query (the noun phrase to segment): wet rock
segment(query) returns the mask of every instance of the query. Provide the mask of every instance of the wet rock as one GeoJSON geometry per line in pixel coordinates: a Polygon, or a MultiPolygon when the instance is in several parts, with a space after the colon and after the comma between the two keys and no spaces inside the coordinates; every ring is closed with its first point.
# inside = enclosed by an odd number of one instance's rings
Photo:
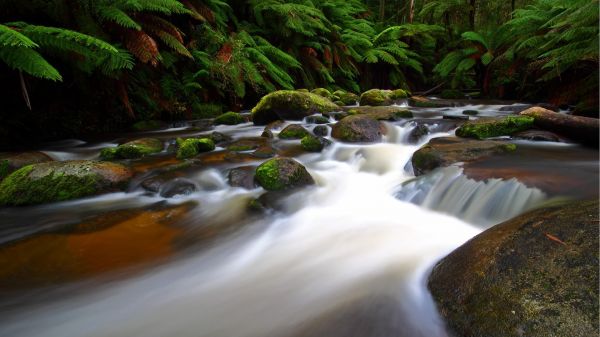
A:
{"type": "Polygon", "coordinates": [[[101,160],[130,159],[134,159],[144,157],[144,156],[160,152],[163,150],[163,143],[161,140],[153,138],[142,138],[118,146],[114,148],[106,148],[101,151],[100,156],[101,160]]]}
{"type": "Polygon", "coordinates": [[[275,120],[277,121],[270,122],[270,123],[266,125],[264,130],[278,130],[282,128],[284,126],[285,122],[282,120],[275,120]]]}
{"type": "Polygon", "coordinates": [[[166,198],[172,198],[178,196],[182,196],[189,195],[196,191],[197,187],[195,182],[189,179],[183,178],[177,178],[163,184],[160,188],[160,196],[166,198]]]}
{"type": "Polygon", "coordinates": [[[343,119],[334,125],[332,131],[332,136],[337,139],[347,142],[378,142],[382,140],[383,128],[379,121],[367,116],[356,115],[354,116],[350,116],[343,119]]]}
{"type": "Polygon", "coordinates": [[[315,124],[327,124],[330,122],[328,118],[324,116],[310,116],[306,118],[306,122],[308,123],[315,124]]]}
{"type": "Polygon", "coordinates": [[[274,138],[273,132],[269,129],[267,129],[265,128],[261,134],[261,138],[262,137],[270,139],[274,138]]]}
{"type": "Polygon", "coordinates": [[[238,113],[230,111],[220,115],[219,116],[215,118],[214,123],[216,124],[233,125],[240,124],[246,122],[245,118],[241,115],[238,113]]]}
{"type": "Polygon", "coordinates": [[[345,108],[345,111],[350,115],[363,115],[379,120],[387,120],[394,121],[407,118],[412,118],[413,116],[412,112],[404,108],[396,106],[362,106],[358,107],[345,108]]]}
{"type": "Polygon", "coordinates": [[[526,130],[512,135],[512,138],[518,139],[522,139],[536,141],[560,142],[562,141],[561,137],[554,133],[548,131],[540,130],[526,130]]]}
{"type": "Polygon", "coordinates": [[[533,119],[533,124],[539,128],[550,131],[555,132],[587,146],[598,147],[599,127],[599,120],[594,118],[569,115],[553,112],[544,108],[534,107],[521,112],[521,116],[533,119]]]}
{"type": "Polygon", "coordinates": [[[394,101],[390,98],[391,90],[371,89],[361,94],[359,104],[362,106],[378,106],[391,105],[394,101]]]}
{"type": "Polygon", "coordinates": [[[209,138],[216,144],[218,144],[231,141],[232,139],[232,137],[222,133],[218,132],[214,131],[216,132],[212,132],[207,138],[209,138]]]}
{"type": "Polygon", "coordinates": [[[310,91],[312,93],[328,99],[331,100],[332,100],[333,96],[330,91],[324,88],[317,88],[310,91]]]}
{"type": "Polygon", "coordinates": [[[414,144],[418,143],[421,138],[426,135],[430,133],[429,127],[426,125],[422,124],[418,124],[415,128],[412,129],[408,137],[408,139],[409,143],[414,144]]]}
{"type": "Polygon", "coordinates": [[[12,153],[8,153],[0,154],[0,181],[9,174],[24,166],[34,164],[46,162],[53,161],[53,159],[44,153],[36,151],[30,151],[32,152],[12,153]]]}
{"type": "Polygon", "coordinates": [[[541,104],[515,104],[508,106],[504,106],[499,109],[499,111],[507,112],[511,112],[515,114],[519,114],[520,112],[524,111],[533,107],[541,107],[555,112],[559,111],[559,108],[551,104],[543,103],[539,103],[541,104]]]}
{"type": "Polygon", "coordinates": [[[502,136],[507,136],[522,131],[527,130],[533,127],[533,118],[525,116],[509,116],[507,117],[499,118],[481,119],[474,121],[470,121],[464,124],[456,130],[456,136],[463,137],[481,139],[502,136]]]}
{"type": "Polygon", "coordinates": [[[455,120],[468,121],[469,119],[469,117],[468,116],[450,115],[445,115],[441,118],[449,120],[455,120]]]}
{"type": "Polygon", "coordinates": [[[429,279],[429,287],[441,314],[456,336],[483,336],[490,337],[523,336],[541,337],[552,336],[595,336],[598,331],[598,244],[598,201],[579,202],[549,207],[530,212],[488,229],[463,245],[442,260],[435,266],[429,279]]]}
{"type": "Polygon", "coordinates": [[[233,187],[240,187],[248,189],[252,189],[256,187],[255,181],[254,181],[256,166],[243,166],[231,169],[228,174],[228,178],[229,184],[233,187]]]}
{"type": "Polygon", "coordinates": [[[314,184],[314,180],[305,167],[293,159],[289,158],[281,157],[271,159],[258,166],[256,170],[255,177],[256,182],[266,190],[271,191],[276,191],[287,190],[295,188],[314,184]]]}
{"type": "Polygon", "coordinates": [[[302,148],[306,151],[311,152],[318,152],[322,151],[324,147],[331,145],[331,141],[325,138],[321,137],[317,137],[310,135],[309,135],[302,138],[301,143],[302,148]]]}
{"type": "Polygon", "coordinates": [[[69,200],[94,195],[125,188],[132,176],[131,170],[125,166],[116,163],[97,161],[79,160],[81,161],[48,162],[24,166],[7,177],[0,184],[0,205],[10,205],[17,206],[69,200]]]}
{"type": "Polygon", "coordinates": [[[260,158],[267,158],[271,157],[275,155],[275,151],[272,146],[269,138],[263,137],[248,137],[239,139],[227,145],[227,150],[231,152],[237,152],[254,151],[250,153],[253,157],[260,158]]]}
{"type": "Polygon", "coordinates": [[[176,157],[180,159],[192,158],[202,152],[206,152],[211,151],[215,149],[215,145],[213,141],[209,138],[189,138],[184,140],[182,139],[177,139],[178,149],[176,157]]]}
{"type": "Polygon", "coordinates": [[[331,111],[339,110],[339,107],[326,98],[310,93],[295,91],[284,90],[271,93],[263,97],[259,102],[252,110],[252,116],[254,124],[259,125],[264,125],[277,120],[301,120],[305,117],[315,114],[331,111]]]}
{"type": "Polygon", "coordinates": [[[307,130],[299,124],[291,124],[284,128],[278,135],[279,138],[284,139],[300,139],[308,135],[310,135],[309,134],[308,130],[307,130]]]}
{"type": "Polygon", "coordinates": [[[335,101],[339,101],[344,105],[353,105],[357,103],[359,101],[360,97],[357,95],[353,93],[347,92],[342,90],[338,90],[333,93],[333,100],[335,101]]]}
{"type": "Polygon", "coordinates": [[[462,113],[463,115],[474,116],[479,114],[479,111],[475,110],[463,110],[462,113]]]}
{"type": "Polygon", "coordinates": [[[327,136],[328,134],[328,127],[324,125],[318,125],[320,126],[316,126],[313,130],[313,133],[318,136],[327,136]]]}
{"type": "Polygon", "coordinates": [[[414,153],[411,161],[415,175],[422,175],[438,167],[445,167],[456,163],[472,161],[495,155],[510,153],[516,150],[516,145],[502,141],[486,141],[472,140],[450,137],[433,138],[428,144],[424,146],[414,153]]]}
{"type": "Polygon", "coordinates": [[[425,97],[419,96],[412,96],[409,100],[410,105],[415,107],[434,108],[448,107],[453,105],[446,101],[438,100],[432,100],[425,97]]]}

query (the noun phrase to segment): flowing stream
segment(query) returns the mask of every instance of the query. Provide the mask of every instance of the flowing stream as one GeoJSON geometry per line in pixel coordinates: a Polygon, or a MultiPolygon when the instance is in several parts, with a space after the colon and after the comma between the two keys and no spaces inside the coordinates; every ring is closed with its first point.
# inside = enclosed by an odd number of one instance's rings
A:
{"type": "MultiPolygon", "coordinates": [[[[302,154],[294,157],[306,166],[318,184],[278,199],[275,209],[259,216],[246,213],[247,202],[263,193],[262,188],[246,189],[227,185],[227,170],[243,164],[222,163],[204,166],[187,172],[185,178],[196,183],[197,192],[167,199],[134,187],[126,193],[116,193],[80,200],[20,209],[0,209],[0,240],[5,243],[50,235],[68,223],[80,222],[95,214],[131,209],[177,208],[192,204],[181,217],[166,226],[177,231],[166,245],[173,249],[140,270],[108,273],[47,283],[18,291],[0,286],[0,336],[47,337],[135,336],[222,337],[371,336],[442,337],[448,335],[426,287],[427,275],[435,262],[486,228],[565,194],[544,191],[514,179],[473,180],[465,175],[462,167],[449,167],[418,178],[414,177],[410,163],[411,155],[432,137],[451,136],[454,130],[441,128],[411,145],[407,139],[415,123],[386,123],[388,133],[383,143],[367,145],[349,145],[336,142],[319,154],[302,154]],[[193,242],[207,226],[232,228],[203,244],[193,242]]],[[[103,145],[59,144],[46,152],[57,159],[94,158],[103,145]]],[[[140,254],[170,233],[162,227],[152,239],[132,231],[125,240],[132,250],[140,250],[140,254]]],[[[238,126],[220,126],[216,130],[236,137],[259,136],[263,128],[245,124],[238,126]]],[[[583,171],[588,170],[597,158],[585,151],[585,160],[575,161],[583,171]]],[[[544,151],[569,151],[580,148],[575,146],[545,144],[544,151]]],[[[165,137],[195,133],[185,127],[159,133],[165,137]]],[[[120,237],[115,234],[96,249],[113,250],[120,237]]],[[[0,250],[0,266],[16,256],[0,250]]],[[[297,141],[284,141],[281,146],[297,147],[297,141]]],[[[492,115],[498,108],[477,106],[492,115]]],[[[143,227],[145,219],[134,225],[143,227]]],[[[70,238],[81,234],[62,234],[70,238]]],[[[69,241],[71,247],[79,241],[69,241]]]]}

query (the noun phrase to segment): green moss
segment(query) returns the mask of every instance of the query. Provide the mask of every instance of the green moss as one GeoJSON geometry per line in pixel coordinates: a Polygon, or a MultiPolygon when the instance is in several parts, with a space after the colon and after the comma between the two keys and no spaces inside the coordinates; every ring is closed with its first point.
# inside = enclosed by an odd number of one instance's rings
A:
{"type": "Polygon", "coordinates": [[[328,90],[324,88],[316,88],[311,91],[311,93],[330,99],[332,98],[332,95],[329,90],[328,90]]]}
{"type": "Polygon", "coordinates": [[[105,148],[101,150],[100,154],[100,158],[103,160],[113,160],[118,159],[117,152],[117,147],[112,147],[114,148],[105,148]]]}
{"type": "Polygon", "coordinates": [[[482,120],[466,123],[456,130],[456,135],[460,137],[464,137],[482,139],[507,135],[526,130],[533,127],[534,118],[526,116],[510,116],[499,120],[498,119],[488,120],[482,120]]]}
{"type": "Polygon", "coordinates": [[[335,104],[341,106],[345,105],[345,104],[344,102],[339,100],[335,100],[334,103],[335,104]]]}
{"type": "Polygon", "coordinates": [[[243,117],[239,113],[233,112],[229,112],[225,113],[215,118],[215,124],[235,125],[237,124],[244,123],[245,121],[243,117]]]}
{"type": "Polygon", "coordinates": [[[411,98],[410,99],[410,104],[415,107],[431,108],[435,108],[440,106],[433,101],[420,97],[413,97],[411,98]]]}
{"type": "Polygon", "coordinates": [[[9,161],[5,159],[6,160],[0,160],[0,181],[6,176],[8,175],[9,171],[9,161]]]}
{"type": "Polygon", "coordinates": [[[472,116],[477,115],[480,113],[476,110],[465,110],[461,113],[464,115],[470,115],[472,116]]]}
{"type": "Polygon", "coordinates": [[[306,116],[311,114],[328,112],[338,110],[339,107],[327,99],[315,94],[296,91],[284,90],[280,90],[271,93],[263,97],[252,110],[252,118],[255,124],[267,124],[270,122],[281,119],[301,119],[306,116]]]}
{"type": "Polygon", "coordinates": [[[193,157],[197,155],[201,152],[206,152],[211,151],[215,149],[215,144],[211,139],[207,138],[200,138],[202,139],[194,138],[184,139],[177,139],[177,143],[179,147],[176,155],[178,159],[185,159],[193,157]]]}
{"type": "Polygon", "coordinates": [[[516,151],[517,147],[516,145],[511,143],[512,144],[508,144],[504,145],[505,150],[511,152],[516,151]]]}
{"type": "Polygon", "coordinates": [[[260,185],[267,190],[283,190],[286,186],[284,182],[280,179],[279,172],[278,161],[275,159],[271,159],[258,166],[256,170],[255,178],[260,185]]]}
{"type": "Polygon", "coordinates": [[[133,124],[132,129],[135,131],[145,131],[158,129],[162,127],[162,125],[161,121],[155,120],[147,120],[145,121],[140,121],[133,124]]]}
{"type": "Polygon", "coordinates": [[[393,118],[396,119],[407,118],[411,118],[413,117],[413,113],[410,111],[406,109],[401,109],[403,110],[399,110],[393,113],[393,118]]]}
{"type": "Polygon", "coordinates": [[[361,94],[360,100],[360,105],[368,105],[373,106],[388,105],[390,102],[390,97],[391,91],[388,90],[372,89],[361,94]]]}
{"type": "Polygon", "coordinates": [[[5,179],[0,185],[0,205],[11,205],[15,206],[51,202],[70,200],[94,194],[97,192],[100,177],[94,173],[81,176],[69,175],[62,173],[58,174],[52,173],[37,179],[30,178],[29,173],[33,170],[33,165],[28,165],[14,172],[5,179]]]}
{"type": "Polygon", "coordinates": [[[405,90],[401,89],[395,89],[397,90],[393,90],[389,96],[390,98],[395,100],[399,99],[403,99],[408,97],[408,93],[405,90]]]}
{"type": "Polygon", "coordinates": [[[144,138],[120,145],[115,148],[106,148],[101,151],[100,158],[104,160],[125,159],[132,159],[139,158],[162,151],[163,147],[162,141],[152,138],[144,138]]]}
{"type": "Polygon", "coordinates": [[[305,151],[314,152],[321,152],[324,147],[324,145],[319,138],[309,135],[302,138],[301,143],[302,146],[305,151]]]}
{"type": "Polygon", "coordinates": [[[192,118],[213,118],[218,116],[222,114],[223,110],[223,106],[219,104],[205,103],[192,104],[192,118]]]}
{"type": "Polygon", "coordinates": [[[256,146],[248,145],[234,145],[227,147],[227,150],[237,152],[244,151],[248,151],[252,150],[256,148],[256,146]]]}
{"type": "Polygon", "coordinates": [[[302,88],[301,89],[297,89],[296,91],[305,93],[309,93],[310,91],[308,89],[302,88]]]}
{"type": "Polygon", "coordinates": [[[247,207],[248,211],[255,212],[262,212],[266,210],[266,208],[260,200],[256,198],[251,198],[247,205],[247,207]]]}
{"type": "Polygon", "coordinates": [[[309,133],[309,132],[301,126],[296,124],[292,124],[285,128],[279,133],[278,137],[282,139],[300,139],[310,134],[309,133]]]}

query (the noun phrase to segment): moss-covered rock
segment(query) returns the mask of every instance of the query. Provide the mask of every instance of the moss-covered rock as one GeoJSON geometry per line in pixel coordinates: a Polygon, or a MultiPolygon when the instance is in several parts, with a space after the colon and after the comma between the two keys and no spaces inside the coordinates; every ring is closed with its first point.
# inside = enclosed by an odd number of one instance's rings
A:
{"type": "Polygon", "coordinates": [[[360,99],[360,97],[356,94],[339,90],[333,93],[333,100],[341,102],[343,104],[337,104],[340,105],[353,105],[357,103],[360,99]]]}
{"type": "Polygon", "coordinates": [[[153,138],[144,138],[125,143],[115,148],[106,148],[101,151],[100,156],[101,160],[130,159],[134,159],[143,157],[152,154],[157,153],[163,150],[163,143],[161,140],[153,138]]]}
{"type": "Polygon", "coordinates": [[[319,125],[314,128],[313,129],[313,133],[318,136],[327,136],[329,128],[327,126],[323,125],[319,125]]]}
{"type": "Polygon", "coordinates": [[[407,118],[412,118],[413,116],[412,112],[404,108],[397,106],[361,106],[357,107],[353,107],[343,109],[350,115],[363,115],[379,120],[387,120],[394,121],[407,118]]]}
{"type": "Polygon", "coordinates": [[[516,151],[516,145],[514,144],[502,141],[487,141],[471,140],[452,137],[441,137],[433,139],[427,144],[414,153],[411,161],[415,175],[422,175],[436,168],[448,166],[456,163],[473,161],[494,155],[510,153],[516,151]]]}
{"type": "Polygon", "coordinates": [[[309,135],[302,138],[301,143],[302,148],[306,151],[311,152],[319,152],[323,150],[323,148],[331,144],[331,143],[332,142],[325,138],[321,137],[317,137],[310,135],[309,135]]]}
{"type": "Polygon", "coordinates": [[[444,99],[460,99],[465,98],[465,96],[461,91],[453,89],[446,89],[442,91],[440,97],[444,99]]]}
{"type": "Polygon", "coordinates": [[[392,90],[390,94],[390,98],[393,100],[397,100],[404,99],[409,97],[409,93],[406,90],[402,89],[395,89],[397,90],[392,90]]]}
{"type": "Polygon", "coordinates": [[[315,124],[328,124],[330,121],[328,117],[322,116],[314,115],[316,116],[310,116],[306,118],[306,122],[308,123],[315,124]]]}
{"type": "Polygon", "coordinates": [[[456,130],[456,136],[463,137],[481,139],[509,135],[532,128],[534,119],[532,117],[522,116],[509,116],[504,118],[492,119],[482,119],[475,121],[466,122],[456,130]]]}
{"type": "Polygon", "coordinates": [[[278,135],[279,138],[284,139],[300,139],[310,134],[309,133],[305,128],[298,124],[291,124],[284,128],[278,135]]]}
{"type": "Polygon", "coordinates": [[[454,251],[435,266],[429,278],[429,287],[441,313],[454,335],[469,337],[495,337],[518,336],[544,337],[551,336],[594,336],[598,334],[599,290],[598,265],[599,261],[598,200],[586,202],[579,201],[563,205],[555,205],[530,212],[493,227],[478,235],[454,251]]]}
{"type": "Polygon", "coordinates": [[[211,138],[190,138],[186,139],[177,139],[178,148],[177,153],[177,159],[185,159],[193,157],[197,155],[202,152],[206,152],[211,151],[215,149],[215,145],[211,138]]]}
{"type": "Polygon", "coordinates": [[[44,153],[36,151],[32,151],[30,152],[12,153],[8,153],[0,154],[0,181],[9,174],[24,166],[34,164],[46,162],[53,161],[53,159],[44,153]]]}
{"type": "Polygon", "coordinates": [[[332,136],[337,139],[347,142],[378,142],[382,140],[383,128],[379,121],[371,117],[358,115],[350,116],[343,119],[334,125],[332,132],[332,136]]]}
{"type": "Polygon", "coordinates": [[[161,128],[165,126],[165,123],[161,121],[157,120],[146,120],[142,121],[139,121],[135,123],[131,126],[134,131],[147,131],[156,130],[161,128]]]}
{"type": "Polygon", "coordinates": [[[6,205],[17,206],[69,200],[120,189],[125,187],[132,176],[132,172],[126,167],[117,163],[81,160],[81,161],[48,162],[37,164],[27,165],[12,173],[0,183],[0,205],[6,205]]]}
{"type": "Polygon", "coordinates": [[[280,120],[301,120],[305,117],[313,114],[339,110],[339,107],[327,99],[315,94],[296,91],[283,90],[271,93],[263,97],[259,102],[252,110],[252,118],[255,125],[265,125],[273,121],[280,120]]]}
{"type": "Polygon", "coordinates": [[[475,110],[463,110],[462,114],[464,115],[473,116],[478,115],[479,113],[479,111],[475,110]]]}
{"type": "Polygon", "coordinates": [[[223,114],[215,118],[214,122],[215,124],[234,125],[244,123],[245,121],[244,117],[238,113],[230,111],[223,114]]]}
{"type": "Polygon", "coordinates": [[[371,89],[361,94],[359,104],[362,106],[366,105],[371,106],[377,106],[390,105],[393,103],[393,99],[389,96],[393,93],[391,90],[371,89]]]}
{"type": "Polygon", "coordinates": [[[265,189],[271,191],[276,191],[287,190],[298,187],[314,184],[314,180],[308,172],[305,167],[293,159],[289,158],[273,158],[258,166],[255,173],[256,182],[265,189]]]}
{"type": "Polygon", "coordinates": [[[311,93],[315,94],[320,96],[331,100],[333,96],[330,91],[324,88],[317,88],[312,90],[311,89],[311,93]]]}
{"type": "Polygon", "coordinates": [[[411,96],[408,101],[410,105],[414,107],[431,108],[438,108],[450,106],[447,102],[443,102],[436,100],[432,100],[425,97],[419,96],[411,96]]]}

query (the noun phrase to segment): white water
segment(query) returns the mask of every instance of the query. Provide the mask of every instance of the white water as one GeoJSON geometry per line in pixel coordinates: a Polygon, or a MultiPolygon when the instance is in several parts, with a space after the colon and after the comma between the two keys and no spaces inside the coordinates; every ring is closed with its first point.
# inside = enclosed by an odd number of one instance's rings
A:
{"type": "MultiPolygon", "coordinates": [[[[379,336],[444,337],[446,333],[425,286],[426,273],[436,261],[479,232],[477,221],[470,224],[456,218],[395,198],[397,186],[415,177],[404,170],[417,146],[402,144],[409,129],[389,126],[388,142],[374,145],[333,145],[321,154],[309,154],[300,158],[317,182],[317,186],[304,189],[286,198],[284,211],[249,225],[242,231],[222,241],[211,250],[198,253],[149,273],[96,292],[62,300],[0,318],[0,336],[61,337],[106,336],[248,337],[293,336],[318,321],[327,325],[327,314],[376,298],[390,300],[402,324],[392,324],[379,336]]],[[[217,171],[205,171],[194,178],[201,185],[210,185],[213,190],[198,192],[182,198],[199,198],[202,205],[197,216],[227,216],[241,211],[247,200],[261,192],[227,187],[217,171]]],[[[529,198],[522,198],[523,189],[504,189],[505,199],[518,195],[508,207],[527,208],[529,198]]],[[[368,327],[356,324],[354,335],[364,337],[377,335],[368,327]]],[[[438,201],[443,212],[459,206],[438,201]]],[[[430,196],[428,207],[437,201],[430,196]]],[[[345,324],[353,323],[351,316],[345,324]]]]}

